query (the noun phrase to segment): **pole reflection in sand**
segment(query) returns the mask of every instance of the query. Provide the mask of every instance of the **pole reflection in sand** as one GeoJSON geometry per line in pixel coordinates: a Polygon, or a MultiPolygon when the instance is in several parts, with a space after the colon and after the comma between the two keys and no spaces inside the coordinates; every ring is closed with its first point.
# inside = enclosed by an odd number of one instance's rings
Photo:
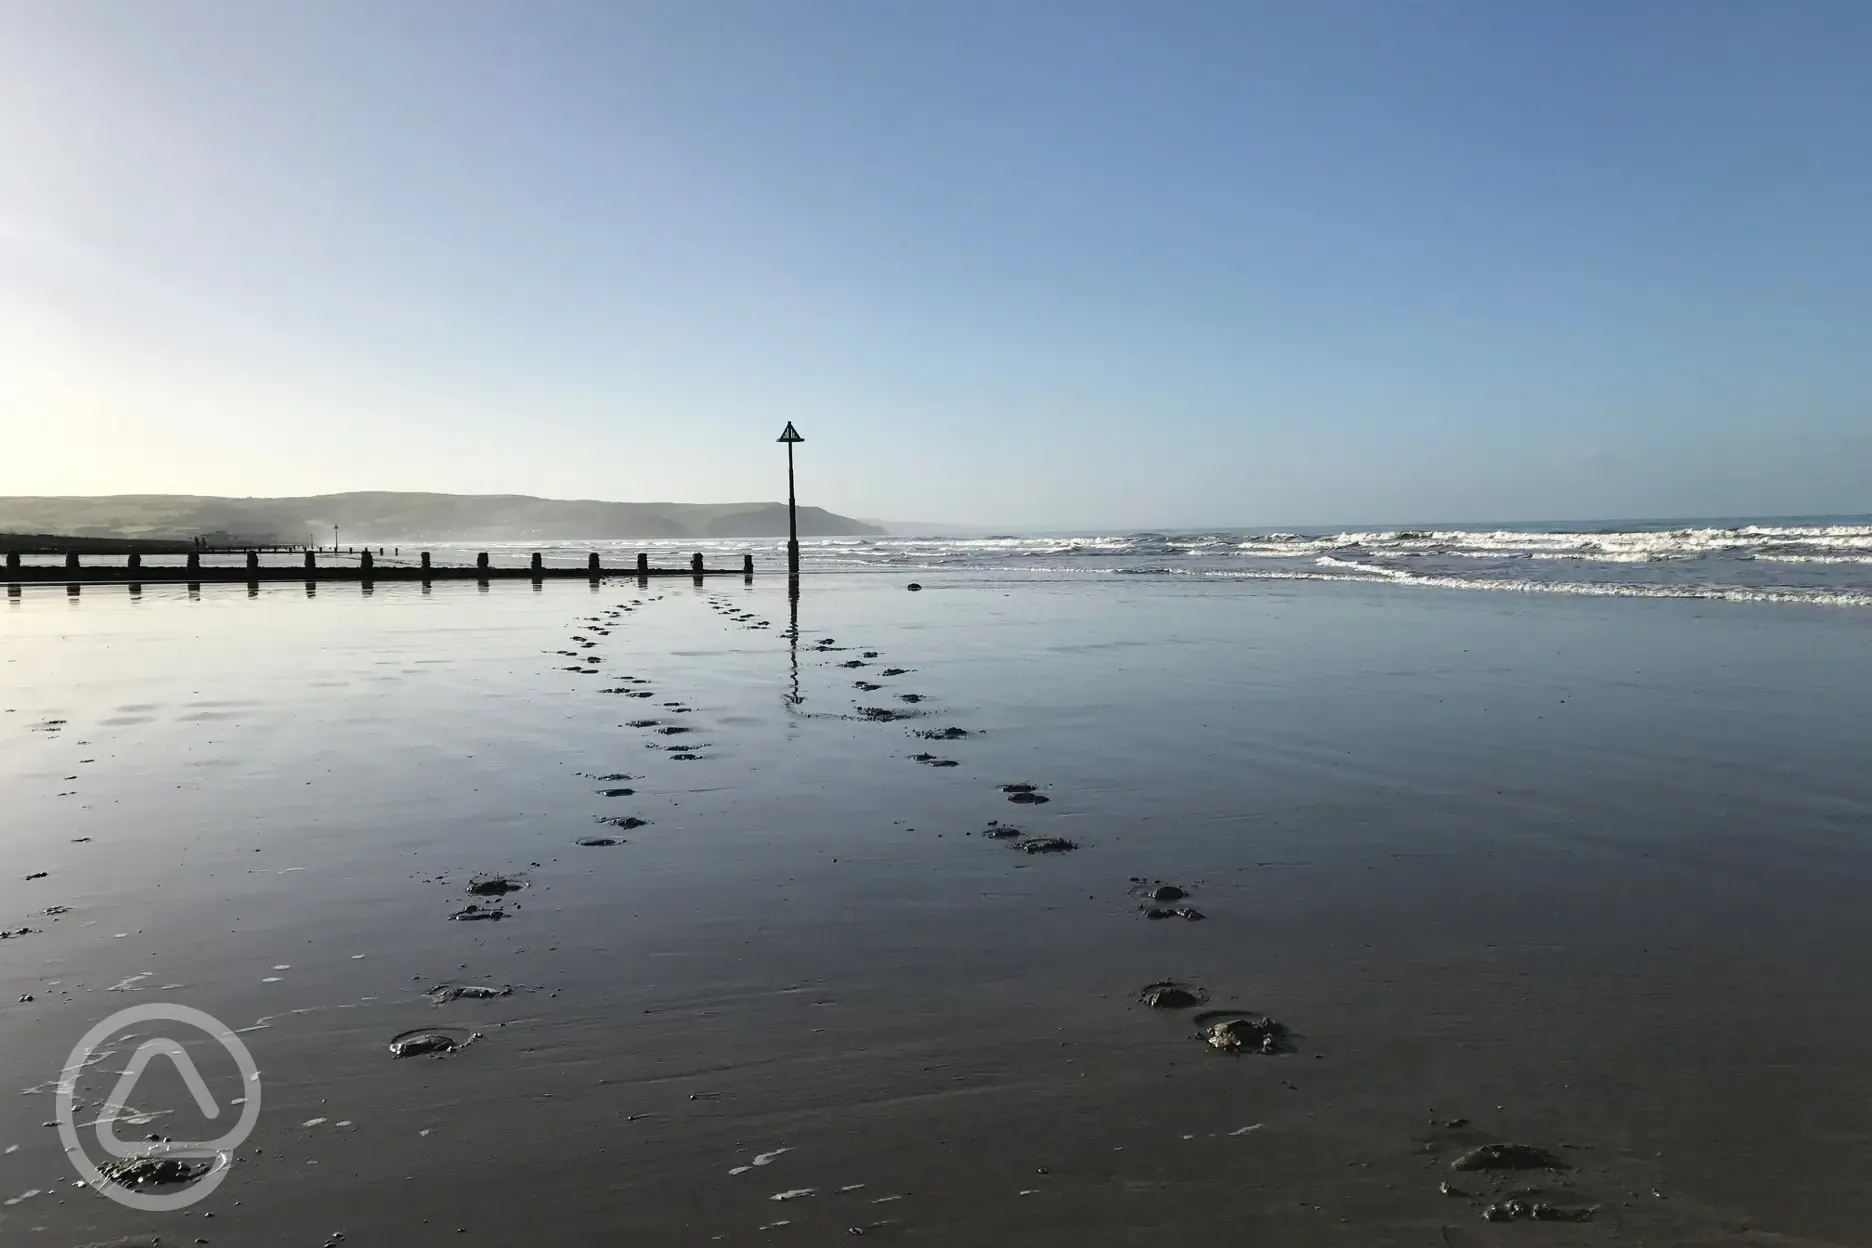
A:
{"type": "Polygon", "coordinates": [[[791,667],[791,692],[787,699],[789,705],[797,707],[803,702],[800,683],[798,651],[800,634],[799,617],[799,582],[797,578],[789,578],[788,594],[790,622],[788,632],[791,667]]]}

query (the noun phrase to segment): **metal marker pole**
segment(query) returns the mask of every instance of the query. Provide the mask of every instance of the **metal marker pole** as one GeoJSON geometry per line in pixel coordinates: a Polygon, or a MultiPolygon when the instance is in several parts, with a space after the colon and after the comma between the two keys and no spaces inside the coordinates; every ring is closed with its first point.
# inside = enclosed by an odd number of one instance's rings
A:
{"type": "Polygon", "coordinates": [[[793,446],[804,440],[789,420],[779,440],[787,445],[789,490],[788,501],[789,527],[788,556],[789,587],[791,592],[796,594],[800,572],[793,446]]]}
{"type": "Polygon", "coordinates": [[[799,575],[799,546],[798,542],[793,445],[790,441],[787,445],[788,455],[789,492],[789,537],[788,548],[789,576],[796,580],[799,575]]]}

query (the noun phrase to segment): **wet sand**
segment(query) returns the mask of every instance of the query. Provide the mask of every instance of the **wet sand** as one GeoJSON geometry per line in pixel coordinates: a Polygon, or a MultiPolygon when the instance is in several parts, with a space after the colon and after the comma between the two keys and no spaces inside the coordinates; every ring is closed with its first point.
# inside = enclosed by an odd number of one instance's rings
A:
{"type": "MultiPolygon", "coordinates": [[[[1871,935],[1870,617],[1851,611],[1686,602],[1399,595],[1356,585],[1140,585],[1112,578],[1006,581],[921,573],[922,595],[885,576],[810,579],[794,650],[782,585],[573,585],[293,590],[34,590],[0,607],[0,798],[5,844],[0,940],[0,1075],[1,1235],[61,1245],[156,1233],[167,1243],[584,1243],[843,1242],[853,1228],[888,1242],[1006,1244],[1859,1243],[1872,1197],[1872,1004],[1861,984],[1871,935]],[[184,1214],[133,1213],[77,1186],[52,1129],[51,1086],[77,1037],[113,1010],[152,999],[201,1007],[244,1031],[266,1085],[260,1125],[217,1194],[184,1214]],[[1202,987],[1211,1008],[1273,1016],[1290,1030],[1281,1053],[1219,1053],[1199,1039],[1195,1010],[1148,1009],[1138,992],[1167,978],[1202,987]],[[1502,1140],[1552,1149],[1565,1172],[1474,1173],[1450,1168],[1469,1147],[1502,1140]],[[1588,1223],[1487,1222],[1483,1208],[1522,1189],[1596,1214],[1588,1223]],[[392,1036],[438,1026],[482,1034],[451,1057],[391,1057],[392,1036]],[[512,987],[512,995],[434,1003],[423,994],[443,984],[512,987]],[[1145,918],[1161,904],[1195,908],[1202,922],[1145,918]],[[470,904],[502,909],[499,922],[449,921],[470,904]],[[1070,852],[1020,853],[1037,836],[1071,840],[1070,852]],[[470,893],[497,874],[518,890],[470,893]]],[[[136,1097],[165,1135],[211,1135],[184,1091],[158,1081],[136,1097]]]]}

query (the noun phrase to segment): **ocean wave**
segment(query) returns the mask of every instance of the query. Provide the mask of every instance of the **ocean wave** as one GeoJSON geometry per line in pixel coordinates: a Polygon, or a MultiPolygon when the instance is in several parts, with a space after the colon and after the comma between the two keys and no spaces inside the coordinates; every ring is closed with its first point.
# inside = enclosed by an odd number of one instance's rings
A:
{"type": "Polygon", "coordinates": [[[1293,532],[1147,532],[1059,537],[928,540],[883,543],[927,553],[942,552],[963,557],[1080,560],[1177,558],[1230,559],[1294,559],[1330,553],[1419,557],[1442,556],[1465,559],[1522,558],[1583,562],[1628,563],[1778,555],[1872,556],[1872,525],[1748,525],[1744,526],[1595,531],[1426,529],[1346,530],[1308,534],[1293,532]]]}
{"type": "MultiPolygon", "coordinates": [[[[1384,577],[1336,572],[1317,572],[1297,570],[1191,569],[1159,567],[1114,569],[1118,575],[1163,575],[1210,579],[1332,582],[1369,585],[1392,584],[1409,587],[1597,597],[1685,599],[1746,603],[1772,603],[1837,607],[1872,608],[1872,591],[1811,589],[1795,587],[1754,588],[1731,586],[1512,581],[1438,575],[1418,576],[1387,569],[1384,577]]],[[[1366,565],[1343,564],[1339,566],[1369,571],[1366,565]]]]}
{"type": "Polygon", "coordinates": [[[1831,565],[1872,565],[1872,555],[1819,555],[1762,553],[1752,556],[1758,561],[1831,565]]]}
{"type": "Polygon", "coordinates": [[[1366,577],[1401,580],[1414,580],[1419,579],[1416,574],[1403,570],[1339,559],[1331,556],[1321,556],[1316,562],[1318,566],[1337,568],[1363,573],[1366,577]]]}
{"type": "MultiPolygon", "coordinates": [[[[1865,606],[1872,597],[1872,523],[1768,522],[1587,529],[1437,526],[1306,530],[1258,530],[1091,532],[1075,534],[807,539],[802,545],[808,568],[822,573],[889,575],[918,569],[1045,576],[1130,575],[1210,575],[1272,580],[1333,580],[1492,591],[1865,606]]],[[[752,550],[759,568],[770,569],[785,557],[780,539],[612,541],[475,543],[464,550],[495,549],[499,560],[521,557],[520,551],[549,546],[554,559],[582,559],[589,549],[604,552],[607,567],[648,549],[656,564],[698,550],[735,559],[752,550]]]]}

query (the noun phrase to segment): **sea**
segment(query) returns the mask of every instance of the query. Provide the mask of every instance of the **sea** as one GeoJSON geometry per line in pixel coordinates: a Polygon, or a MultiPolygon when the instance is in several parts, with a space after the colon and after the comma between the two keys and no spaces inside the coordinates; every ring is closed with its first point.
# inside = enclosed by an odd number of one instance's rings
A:
{"type": "MultiPolygon", "coordinates": [[[[949,571],[1016,579],[1105,576],[1365,583],[1413,591],[1435,590],[1694,599],[1848,607],[1872,607],[1872,515],[1524,523],[1406,524],[1386,527],[1246,528],[1190,531],[1021,532],[975,536],[904,534],[871,538],[803,538],[802,570],[816,574],[949,571]]],[[[785,541],[769,538],[543,540],[509,537],[476,541],[382,540],[386,565],[413,564],[424,549],[440,563],[469,563],[484,550],[498,564],[523,564],[537,551],[549,566],[582,566],[593,551],[611,568],[631,568],[638,552],[649,552],[654,567],[682,567],[699,551],[712,566],[736,567],[749,552],[765,572],[785,565],[785,541]]],[[[56,564],[53,556],[27,556],[27,564],[56,564]]],[[[154,557],[151,567],[175,560],[154,557]]]]}
{"type": "MultiPolygon", "coordinates": [[[[1252,528],[1205,531],[1158,531],[803,539],[803,569],[817,573],[909,572],[940,569],[1010,577],[1115,576],[1366,583],[1413,591],[1465,591],[1700,599],[1848,607],[1872,607],[1872,515],[1453,525],[1436,524],[1285,530],[1252,528]]],[[[704,541],[453,544],[446,548],[458,559],[482,548],[514,560],[540,548],[551,563],[581,563],[594,548],[609,560],[644,548],[658,565],[698,549],[713,562],[752,551],[762,567],[784,561],[783,541],[718,538],[704,541]]]]}

